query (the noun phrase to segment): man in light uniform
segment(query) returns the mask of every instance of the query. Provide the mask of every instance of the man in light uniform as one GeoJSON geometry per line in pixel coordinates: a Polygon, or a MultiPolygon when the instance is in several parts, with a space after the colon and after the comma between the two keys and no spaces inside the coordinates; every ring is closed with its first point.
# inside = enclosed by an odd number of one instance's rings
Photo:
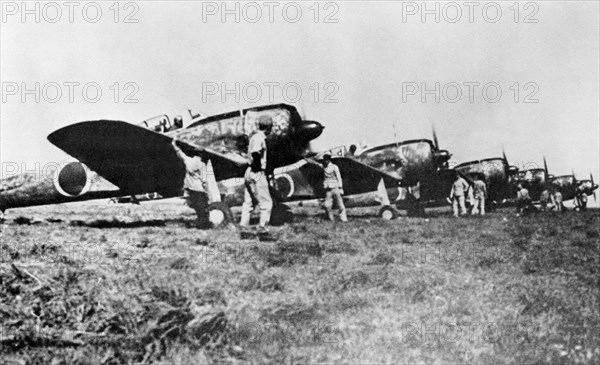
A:
{"type": "Polygon", "coordinates": [[[481,216],[485,215],[485,203],[487,196],[487,189],[486,185],[481,176],[477,175],[475,178],[473,189],[473,193],[474,203],[472,211],[472,215],[479,213],[481,216]]]}
{"type": "Polygon", "coordinates": [[[195,210],[198,218],[198,227],[203,229],[210,228],[211,224],[209,220],[208,208],[207,181],[207,167],[206,162],[202,160],[200,156],[196,154],[189,156],[177,145],[177,140],[173,138],[172,145],[175,151],[184,164],[186,169],[183,188],[187,205],[191,208],[195,210]]]}
{"type": "Polygon", "coordinates": [[[337,165],[331,163],[331,155],[327,153],[323,155],[324,182],[325,196],[324,208],[330,221],[334,220],[332,208],[334,199],[339,212],[340,218],[342,222],[347,222],[346,210],[342,199],[343,191],[343,186],[342,179],[339,168],[337,165]]]}
{"type": "Polygon", "coordinates": [[[562,188],[559,186],[554,186],[553,197],[555,209],[558,213],[563,211],[563,200],[562,191],[561,193],[562,188]]]}
{"type": "Polygon", "coordinates": [[[454,216],[458,218],[459,212],[459,205],[460,207],[460,215],[467,215],[465,204],[465,195],[469,188],[469,185],[464,178],[461,177],[460,174],[456,173],[453,185],[452,186],[450,194],[450,198],[452,201],[454,216]]]}
{"type": "Polygon", "coordinates": [[[245,194],[240,223],[241,227],[248,227],[250,223],[250,214],[257,204],[260,210],[259,233],[268,234],[267,226],[269,222],[273,203],[271,198],[267,176],[267,151],[266,138],[271,133],[273,125],[271,118],[267,116],[261,116],[258,120],[258,126],[259,130],[249,139],[248,156],[250,160],[250,165],[246,171],[245,176],[245,194]]]}
{"type": "Polygon", "coordinates": [[[532,211],[535,209],[532,203],[532,200],[529,194],[529,191],[522,182],[517,185],[518,190],[517,195],[517,216],[521,215],[520,214],[532,211]]]}

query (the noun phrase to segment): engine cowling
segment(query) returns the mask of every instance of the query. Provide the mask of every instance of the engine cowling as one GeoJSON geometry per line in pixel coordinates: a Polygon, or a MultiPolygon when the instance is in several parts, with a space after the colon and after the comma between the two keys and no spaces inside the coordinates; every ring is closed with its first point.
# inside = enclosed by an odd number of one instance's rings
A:
{"type": "Polygon", "coordinates": [[[54,176],[54,186],[59,193],[65,196],[72,197],[79,196],[86,193],[89,189],[91,184],[91,174],[89,168],[84,164],[80,162],[71,162],[61,167],[54,176]]]}

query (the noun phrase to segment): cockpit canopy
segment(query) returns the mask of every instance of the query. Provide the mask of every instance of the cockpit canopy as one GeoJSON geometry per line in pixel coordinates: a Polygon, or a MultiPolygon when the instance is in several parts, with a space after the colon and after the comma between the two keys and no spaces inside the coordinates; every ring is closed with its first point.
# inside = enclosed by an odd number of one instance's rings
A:
{"type": "Polygon", "coordinates": [[[151,130],[159,133],[163,133],[179,129],[184,127],[184,125],[189,125],[197,121],[206,117],[206,116],[201,113],[191,109],[187,109],[187,113],[183,113],[183,115],[174,116],[172,120],[167,114],[160,115],[147,119],[137,125],[151,130]]]}
{"type": "Polygon", "coordinates": [[[138,124],[138,125],[156,132],[160,133],[164,133],[168,131],[173,130],[173,125],[169,117],[165,114],[156,116],[146,120],[138,124]]]}

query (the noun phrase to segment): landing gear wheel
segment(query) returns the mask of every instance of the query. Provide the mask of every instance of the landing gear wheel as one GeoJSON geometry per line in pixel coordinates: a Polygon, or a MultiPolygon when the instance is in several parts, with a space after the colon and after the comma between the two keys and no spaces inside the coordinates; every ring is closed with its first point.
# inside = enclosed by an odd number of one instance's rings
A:
{"type": "Polygon", "coordinates": [[[396,219],[398,216],[398,212],[392,206],[386,205],[388,206],[383,206],[380,210],[378,214],[379,217],[384,220],[389,220],[396,219]]]}
{"type": "Polygon", "coordinates": [[[217,202],[209,205],[208,210],[209,220],[213,227],[216,228],[225,226],[233,221],[233,216],[231,211],[229,207],[226,203],[222,202],[217,202]]]}

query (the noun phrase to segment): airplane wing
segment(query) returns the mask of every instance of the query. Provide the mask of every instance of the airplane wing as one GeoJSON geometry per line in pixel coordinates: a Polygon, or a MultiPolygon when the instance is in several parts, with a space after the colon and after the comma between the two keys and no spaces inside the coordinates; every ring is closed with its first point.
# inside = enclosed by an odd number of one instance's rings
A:
{"type": "MultiPolygon", "coordinates": [[[[172,192],[180,189],[185,175],[185,168],[171,145],[172,138],[126,122],[107,120],[97,120],[78,123],[59,129],[48,136],[49,141],[90,168],[128,194],[152,192],[172,192]]],[[[247,163],[241,156],[233,154],[229,156],[180,141],[182,149],[191,149],[204,153],[212,160],[215,176],[217,180],[243,176],[247,163]]]]}
{"type": "MultiPolygon", "coordinates": [[[[323,182],[323,168],[321,164],[311,159],[305,159],[288,166],[278,168],[274,170],[275,180],[275,193],[279,200],[284,201],[292,201],[308,199],[320,198],[324,196],[323,182]]],[[[343,186],[345,195],[355,195],[376,192],[382,180],[387,188],[396,188],[400,185],[400,180],[386,173],[350,158],[342,157],[334,157],[331,161],[339,167],[343,182],[343,186]]]]}
{"type": "Polygon", "coordinates": [[[360,194],[368,192],[377,191],[379,183],[383,179],[386,188],[394,188],[400,186],[401,180],[380,170],[367,165],[351,158],[343,157],[335,157],[331,160],[339,167],[343,182],[344,190],[344,194],[349,195],[360,194]]]}
{"type": "Polygon", "coordinates": [[[454,178],[455,174],[458,174],[464,178],[470,186],[473,186],[473,180],[469,177],[457,170],[453,169],[441,169],[426,177],[421,182],[421,201],[428,206],[444,206],[448,204],[446,200],[450,193],[451,188],[454,182],[454,178]]]}

